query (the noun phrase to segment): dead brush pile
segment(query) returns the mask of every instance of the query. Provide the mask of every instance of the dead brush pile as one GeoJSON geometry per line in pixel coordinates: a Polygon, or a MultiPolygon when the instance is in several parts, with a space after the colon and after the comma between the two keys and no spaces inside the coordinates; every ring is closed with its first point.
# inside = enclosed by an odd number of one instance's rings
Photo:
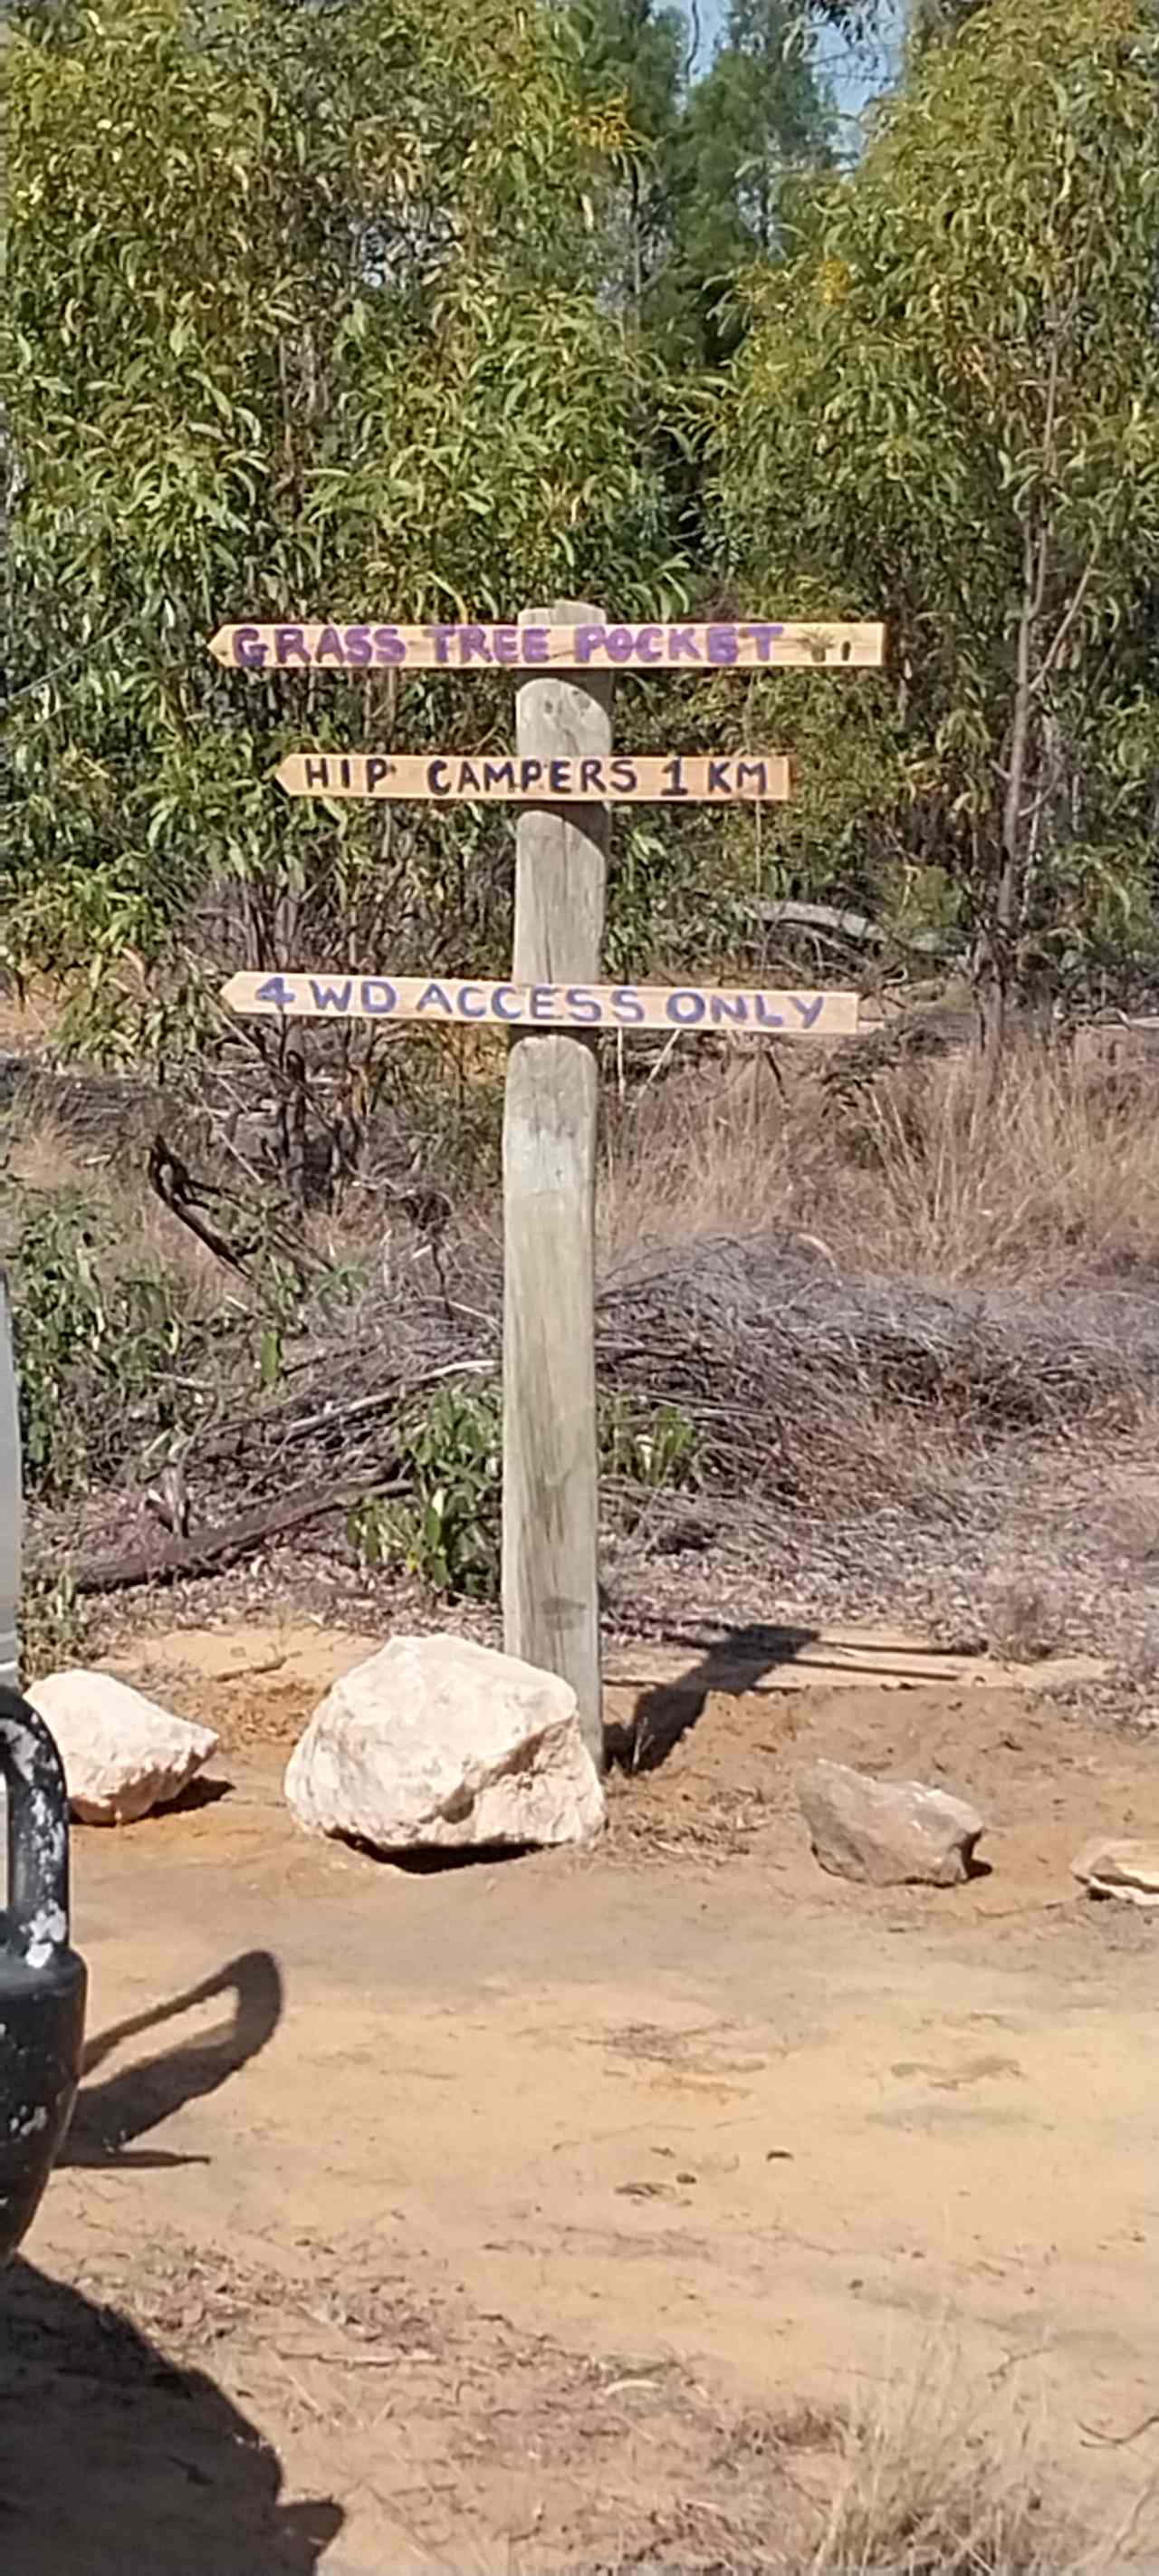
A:
{"type": "Polygon", "coordinates": [[[931,1434],[977,1447],[1018,1434],[1050,1438],[1127,1420],[1159,1381],[1159,1305],[1149,1299],[1088,1294],[1044,1300],[1018,1292],[932,1291],[906,1278],[844,1276],[782,1235],[665,1247],[622,1267],[605,1286],[598,1309],[598,1353],[602,1382],[611,1390],[679,1405],[697,1425],[702,1457],[718,1486],[735,1494],[753,1486],[813,1504],[903,1488],[917,1441],[931,1434]]]}
{"type": "MultiPolygon", "coordinates": [[[[1018,1062],[984,1131],[971,1066],[935,1060],[834,1084],[825,1069],[727,1049],[696,1071],[650,1082],[609,1114],[602,1185],[597,1357],[604,1408],[643,1426],[663,1407],[692,1439],[699,1511],[728,1521],[789,1505],[836,1523],[884,1504],[950,1510],[981,1464],[1128,1428],[1159,1389],[1159,1299],[1148,1291],[1159,1257],[1159,1124],[1138,1094],[1041,1055],[1018,1062]]],[[[20,1248],[15,1285],[29,1404],[38,1408],[43,1505],[140,1485],[177,1453],[202,1528],[300,1494],[345,1499],[398,1479],[404,1421],[440,1387],[497,1391],[501,1348],[501,1223],[492,1184],[450,1209],[437,1267],[417,1236],[400,1271],[381,1259],[395,1201],[370,1175],[331,1222],[300,1221],[280,1202],[277,1242],[250,1275],[223,1271],[144,1187],[139,1156],[50,1161],[42,1102],[35,1175],[14,1156],[20,1248]]],[[[14,1144],[37,1131],[17,1101],[14,1144]]],[[[620,1469],[610,1457],[606,1492],[615,1510],[620,1469]]],[[[247,1210],[238,1198],[229,1221],[244,1236],[247,1210]]]]}
{"type": "MultiPolygon", "coordinates": [[[[781,1235],[665,1247],[614,1266],[598,1297],[597,1354],[601,1396],[641,1420],[670,1406],[693,1427],[702,1504],[804,1504],[819,1515],[911,1496],[951,1458],[1024,1439],[1051,1440],[1128,1421],[1159,1381],[1159,1308],[1146,1299],[1088,1295],[1042,1301],[1008,1291],[935,1293],[902,1279],[843,1277],[781,1235]]],[[[399,1421],[435,1387],[453,1383],[478,1389],[499,1382],[501,1285],[495,1249],[476,1240],[463,1246],[454,1286],[469,1278],[469,1299],[368,1287],[340,1309],[309,1316],[285,1348],[280,1382],[266,1391],[206,1373],[197,1427],[188,1431],[187,1476],[202,1526],[300,1493],[343,1494],[384,1483],[399,1472],[399,1421]]],[[[142,1405],[136,1446],[120,1450],[116,1483],[133,1484],[150,1467],[149,1408],[142,1405]]]]}

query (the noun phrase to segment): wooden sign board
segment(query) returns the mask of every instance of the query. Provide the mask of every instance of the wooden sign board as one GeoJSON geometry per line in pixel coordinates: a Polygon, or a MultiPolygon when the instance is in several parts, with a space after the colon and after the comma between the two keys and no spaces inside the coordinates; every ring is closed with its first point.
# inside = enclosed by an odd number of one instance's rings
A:
{"type": "Polygon", "coordinates": [[[855,992],[758,990],[694,985],[672,989],[656,986],[495,982],[476,979],[332,975],[293,971],[284,975],[235,974],[222,989],[221,1000],[239,1015],[373,1021],[424,1021],[447,1025],[512,1027],[695,1030],[705,1034],[724,1029],[793,1036],[841,1036],[857,1031],[859,1002],[855,992]]]}
{"type": "Polygon", "coordinates": [[[296,752],[283,759],[275,776],[290,797],[342,798],[548,804],[648,801],[785,802],[791,794],[789,762],[784,755],[708,755],[567,757],[543,758],[478,755],[296,752]]]}
{"type": "Polygon", "coordinates": [[[880,623],[720,622],[711,624],[439,625],[408,626],[369,621],[354,623],[229,624],[213,636],[209,650],[226,667],[253,670],[316,668],[364,672],[369,669],[581,668],[651,670],[880,667],[884,657],[884,626],[880,623]]]}

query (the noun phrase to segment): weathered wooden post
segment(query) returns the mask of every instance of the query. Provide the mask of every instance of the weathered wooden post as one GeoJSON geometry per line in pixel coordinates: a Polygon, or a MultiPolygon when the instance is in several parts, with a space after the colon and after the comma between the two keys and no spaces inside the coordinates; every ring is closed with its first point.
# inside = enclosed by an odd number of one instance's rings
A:
{"type": "MultiPolygon", "coordinates": [[[[504,1112],[504,1374],[503,1619],[506,1652],[563,1676],[576,1691],[584,1737],[599,1768],[603,1767],[598,1571],[598,1458],[594,1342],[594,1250],[598,1069],[592,1042],[583,1032],[528,1028],[511,1037],[504,1112]]],[[[517,830],[513,982],[554,986],[599,983],[610,819],[607,806],[542,805],[520,815],[517,830]]],[[[611,754],[611,674],[547,671],[519,678],[516,697],[516,754],[542,759],[548,781],[551,761],[611,754]]],[[[521,614],[520,628],[603,623],[603,612],[585,603],[560,602],[521,614]]]]}

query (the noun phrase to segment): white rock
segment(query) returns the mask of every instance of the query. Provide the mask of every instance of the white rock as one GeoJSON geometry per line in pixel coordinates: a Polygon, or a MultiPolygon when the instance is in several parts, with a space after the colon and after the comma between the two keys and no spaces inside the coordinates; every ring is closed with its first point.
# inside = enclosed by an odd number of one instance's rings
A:
{"type": "Polygon", "coordinates": [[[818,1862],[826,1871],[881,1886],[924,1881],[943,1887],[967,1878],[976,1842],[985,1829],[983,1818],[962,1800],[916,1781],[890,1782],[878,1780],[822,1758],[798,1777],[797,1794],[818,1862]]]}
{"type": "Polygon", "coordinates": [[[398,1637],[337,1682],[316,1711],[284,1775],[286,1798],[300,1822],[312,1831],[353,1837],[385,1852],[408,1848],[583,1843],[597,1834],[605,1818],[603,1789],[580,1730],[575,1694],[564,1680],[456,1636],[398,1637]]]}
{"type": "Polygon", "coordinates": [[[1117,1898],[1144,1908],[1159,1907],[1159,1839],[1123,1838],[1115,1840],[1097,1836],[1086,1843],[1071,1865],[1072,1873],[1086,1885],[1092,1895],[1117,1898]]]}
{"type": "Polygon", "coordinates": [[[86,1823],[119,1824],[134,1822],[154,1807],[174,1800],[217,1746],[217,1734],[205,1727],[184,1721],[118,1679],[102,1672],[73,1668],[40,1679],[27,1694],[55,1738],[64,1767],[72,1816],[86,1823]]]}

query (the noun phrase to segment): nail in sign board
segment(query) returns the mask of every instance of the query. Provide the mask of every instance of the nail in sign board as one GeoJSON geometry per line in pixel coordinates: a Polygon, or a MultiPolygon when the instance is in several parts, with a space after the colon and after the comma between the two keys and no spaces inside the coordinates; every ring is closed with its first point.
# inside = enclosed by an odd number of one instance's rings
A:
{"type": "Polygon", "coordinates": [[[326,623],[229,624],[213,636],[209,650],[225,667],[255,670],[309,668],[361,671],[374,667],[403,669],[556,668],[700,669],[782,667],[830,668],[879,667],[884,659],[884,627],[882,623],[720,622],[711,624],[439,625],[409,626],[369,621],[354,624],[326,623]]]}
{"type": "Polygon", "coordinates": [[[221,1000],[239,1015],[375,1021],[402,1020],[476,1026],[690,1030],[744,1029],[755,1034],[838,1036],[857,1031],[859,1000],[853,992],[760,990],[694,985],[672,989],[654,986],[496,982],[477,979],[331,975],[295,971],[282,975],[235,974],[222,989],[221,1000]]]}
{"type": "Polygon", "coordinates": [[[296,752],[284,758],[276,773],[278,782],[290,797],[342,798],[551,804],[646,801],[693,801],[723,804],[787,801],[791,792],[789,761],[784,755],[633,757],[540,758],[478,755],[296,752]]]}

